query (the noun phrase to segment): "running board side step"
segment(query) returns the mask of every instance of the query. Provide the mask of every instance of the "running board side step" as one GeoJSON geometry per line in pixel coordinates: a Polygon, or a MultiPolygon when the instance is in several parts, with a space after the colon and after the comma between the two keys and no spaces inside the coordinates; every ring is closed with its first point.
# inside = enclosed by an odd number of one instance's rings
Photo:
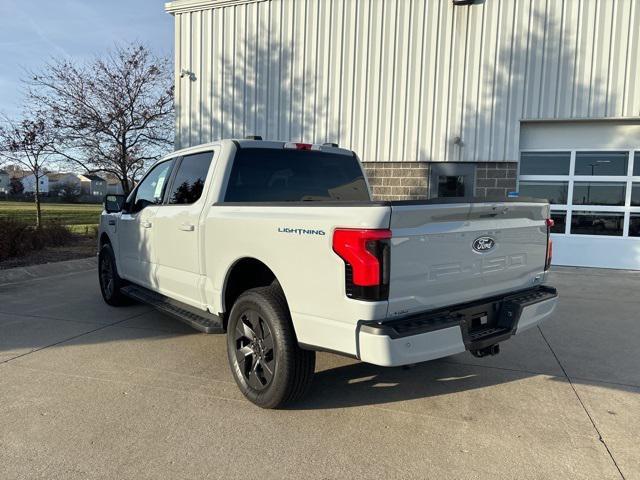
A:
{"type": "Polygon", "coordinates": [[[179,320],[197,330],[201,332],[209,334],[218,333],[224,333],[223,324],[222,319],[218,316],[192,307],[140,286],[134,285],[130,285],[121,288],[121,292],[125,295],[135,300],[148,304],[161,312],[169,315],[179,320]]]}

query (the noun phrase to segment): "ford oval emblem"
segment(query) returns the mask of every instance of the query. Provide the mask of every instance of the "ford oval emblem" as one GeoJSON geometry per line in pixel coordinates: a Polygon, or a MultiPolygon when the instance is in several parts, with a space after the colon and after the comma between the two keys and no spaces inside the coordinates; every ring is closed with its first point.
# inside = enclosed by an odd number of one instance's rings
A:
{"type": "Polygon", "coordinates": [[[473,250],[479,253],[483,253],[487,252],[491,250],[495,247],[496,243],[493,238],[486,236],[475,239],[472,245],[473,250]]]}

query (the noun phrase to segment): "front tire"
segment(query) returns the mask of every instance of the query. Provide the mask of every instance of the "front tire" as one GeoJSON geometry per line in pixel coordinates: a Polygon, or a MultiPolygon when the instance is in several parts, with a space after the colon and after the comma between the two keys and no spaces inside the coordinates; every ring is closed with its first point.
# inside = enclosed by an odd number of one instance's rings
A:
{"type": "Polygon", "coordinates": [[[101,293],[105,302],[112,306],[120,306],[130,304],[129,298],[123,295],[120,290],[125,285],[123,280],[119,277],[116,266],[115,257],[112,247],[108,242],[101,249],[99,253],[98,266],[98,270],[101,293]]]}
{"type": "Polygon", "coordinates": [[[298,344],[284,296],[278,286],[255,288],[242,294],[235,303],[231,311],[227,332],[227,346],[228,358],[232,373],[240,389],[247,399],[258,406],[268,409],[280,408],[303,397],[310,387],[315,367],[315,352],[301,349],[298,344]]]}

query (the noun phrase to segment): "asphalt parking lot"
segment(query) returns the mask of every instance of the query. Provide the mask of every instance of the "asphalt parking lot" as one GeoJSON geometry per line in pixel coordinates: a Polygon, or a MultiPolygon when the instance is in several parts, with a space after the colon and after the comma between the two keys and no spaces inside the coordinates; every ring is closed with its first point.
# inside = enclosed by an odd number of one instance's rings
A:
{"type": "Polygon", "coordinates": [[[640,478],[640,273],[567,268],[554,270],[552,283],[560,289],[561,304],[550,322],[504,344],[500,356],[483,360],[464,354],[406,369],[383,369],[328,354],[319,354],[314,386],[307,400],[286,411],[263,411],[243,400],[227,368],[224,337],[199,334],[143,305],[114,309],[102,303],[94,270],[0,285],[0,479],[25,478],[68,479],[107,478],[280,478],[454,478],[627,479],[640,478]]]}

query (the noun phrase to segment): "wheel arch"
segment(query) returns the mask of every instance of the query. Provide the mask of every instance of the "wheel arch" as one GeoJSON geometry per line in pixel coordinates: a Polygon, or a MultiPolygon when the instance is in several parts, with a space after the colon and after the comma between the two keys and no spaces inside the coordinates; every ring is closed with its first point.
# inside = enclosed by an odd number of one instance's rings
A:
{"type": "Polygon", "coordinates": [[[222,292],[222,304],[224,325],[226,329],[226,326],[229,314],[233,305],[239,296],[244,292],[253,288],[268,286],[275,284],[279,286],[286,300],[287,300],[285,291],[276,274],[265,262],[253,257],[243,257],[237,259],[228,269],[224,281],[222,292]]]}
{"type": "Polygon", "coordinates": [[[109,236],[106,232],[102,232],[101,237],[100,235],[100,240],[99,244],[100,248],[106,244],[109,244],[113,246],[113,245],[109,236]]]}

